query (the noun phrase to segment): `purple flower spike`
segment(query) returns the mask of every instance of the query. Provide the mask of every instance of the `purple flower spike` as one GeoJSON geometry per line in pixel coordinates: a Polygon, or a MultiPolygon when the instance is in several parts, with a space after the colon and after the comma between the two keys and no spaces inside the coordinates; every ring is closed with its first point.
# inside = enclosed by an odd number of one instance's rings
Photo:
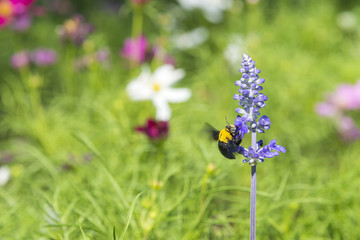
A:
{"type": "Polygon", "coordinates": [[[239,102],[240,107],[236,108],[236,112],[240,114],[236,119],[234,124],[242,133],[240,137],[243,138],[245,133],[252,132],[252,146],[247,149],[242,147],[238,149],[238,153],[242,154],[246,159],[243,161],[253,166],[259,162],[263,162],[265,158],[271,158],[280,154],[278,153],[286,151],[284,147],[277,145],[275,140],[272,140],[269,145],[262,148],[262,140],[256,143],[256,133],[264,133],[265,131],[270,129],[271,122],[269,117],[265,115],[261,116],[257,121],[257,117],[261,115],[260,110],[266,106],[267,96],[260,92],[264,88],[259,85],[265,82],[264,78],[260,78],[258,74],[262,71],[255,67],[255,63],[249,55],[244,54],[242,60],[240,71],[242,73],[242,77],[234,83],[239,87],[238,94],[233,95],[233,99],[239,102]]]}

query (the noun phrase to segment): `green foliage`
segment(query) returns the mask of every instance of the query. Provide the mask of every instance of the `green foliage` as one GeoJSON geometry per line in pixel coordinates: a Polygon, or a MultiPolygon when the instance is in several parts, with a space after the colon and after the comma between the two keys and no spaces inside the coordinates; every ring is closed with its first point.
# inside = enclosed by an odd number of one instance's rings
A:
{"type": "MultiPolygon", "coordinates": [[[[91,8],[82,9],[97,28],[87,44],[80,48],[60,43],[54,31],[61,22],[51,16],[35,19],[34,24],[28,32],[20,34],[2,28],[0,36],[0,147],[2,159],[6,151],[15,157],[9,164],[12,176],[10,182],[0,188],[0,239],[229,239],[245,239],[249,237],[250,168],[238,159],[234,161],[225,160],[218,151],[216,143],[210,141],[202,130],[206,121],[219,128],[226,126],[224,115],[231,121],[236,117],[236,102],[231,98],[238,88],[233,83],[241,75],[226,62],[223,52],[232,34],[241,34],[245,39],[247,52],[255,61],[265,79],[264,92],[269,98],[265,112],[272,120],[272,127],[263,137],[265,143],[276,137],[279,144],[287,148],[287,153],[258,165],[257,232],[258,239],[360,239],[359,220],[360,213],[359,142],[345,144],[340,141],[331,123],[315,114],[314,105],[323,98],[326,91],[331,91],[341,82],[353,83],[360,77],[358,64],[360,36],[355,33],[342,32],[336,24],[338,9],[335,1],[276,1],[261,1],[256,5],[238,2],[227,12],[223,22],[213,25],[206,22],[200,12],[196,11],[177,22],[176,28],[188,30],[202,24],[210,30],[210,39],[195,49],[181,51],[168,47],[168,51],[176,56],[177,67],[185,69],[186,76],[179,85],[190,88],[193,94],[188,102],[171,105],[173,114],[170,123],[170,137],[161,145],[152,144],[145,136],[134,133],[134,127],[143,123],[147,117],[155,116],[151,102],[132,102],[126,94],[125,87],[139,73],[139,69],[127,69],[125,60],[117,54],[125,38],[130,36],[131,9],[125,5],[115,14],[91,8]],[[8,60],[13,52],[23,49],[33,49],[39,45],[54,48],[59,52],[59,61],[55,66],[17,71],[10,68],[8,60]],[[74,71],[73,58],[95,50],[104,45],[111,49],[111,68],[107,69],[95,64],[83,71],[74,71]]],[[[144,31],[153,42],[158,37],[170,38],[171,34],[162,30],[158,23],[159,17],[177,2],[151,1],[145,11],[144,31]]],[[[244,144],[249,145],[249,139],[245,139],[244,144]]]]}

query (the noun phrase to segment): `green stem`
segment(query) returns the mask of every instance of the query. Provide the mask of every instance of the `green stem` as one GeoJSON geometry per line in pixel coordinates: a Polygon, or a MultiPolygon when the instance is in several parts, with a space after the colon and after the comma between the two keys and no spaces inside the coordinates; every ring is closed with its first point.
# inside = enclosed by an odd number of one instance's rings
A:
{"type": "Polygon", "coordinates": [[[142,34],[143,28],[143,7],[141,6],[133,6],[134,12],[133,11],[132,29],[132,38],[134,38],[138,37],[142,34]]]}

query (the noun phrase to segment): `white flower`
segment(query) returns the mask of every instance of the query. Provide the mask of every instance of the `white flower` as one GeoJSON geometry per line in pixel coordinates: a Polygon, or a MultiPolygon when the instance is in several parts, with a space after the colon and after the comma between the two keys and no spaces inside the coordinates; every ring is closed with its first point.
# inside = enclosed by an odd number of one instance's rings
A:
{"type": "Polygon", "coordinates": [[[354,30],[357,24],[357,19],[356,15],[351,12],[343,12],[339,14],[338,13],[337,22],[338,26],[343,30],[354,30]]]}
{"type": "Polygon", "coordinates": [[[229,39],[231,39],[229,43],[224,51],[224,56],[227,61],[231,64],[231,66],[235,68],[236,67],[240,66],[242,58],[242,54],[243,52],[247,52],[246,49],[246,45],[244,39],[239,35],[234,35],[229,39]]]}
{"type": "Polygon", "coordinates": [[[202,27],[198,27],[186,33],[178,34],[180,35],[175,35],[173,39],[173,42],[176,47],[180,49],[189,49],[199,45],[205,41],[208,37],[208,31],[206,28],[202,27]]]}
{"type": "Polygon", "coordinates": [[[11,173],[10,175],[10,170],[7,166],[3,166],[1,167],[0,168],[0,186],[3,186],[4,185],[9,181],[11,173]]]}
{"type": "Polygon", "coordinates": [[[143,66],[141,73],[137,78],[130,82],[126,89],[129,95],[132,99],[136,101],[147,100],[152,100],[153,103],[156,109],[156,119],[163,121],[168,121],[171,115],[171,111],[170,107],[168,103],[173,103],[182,102],[188,100],[191,95],[190,89],[184,88],[171,88],[171,86],[182,78],[185,74],[184,70],[180,69],[176,69],[171,65],[163,65],[155,70],[152,74],[149,68],[143,66]]]}
{"type": "Polygon", "coordinates": [[[230,8],[232,4],[232,0],[178,0],[179,4],[184,8],[188,10],[195,9],[201,9],[203,12],[207,20],[214,23],[217,23],[221,21],[223,16],[223,11],[230,8]]]}

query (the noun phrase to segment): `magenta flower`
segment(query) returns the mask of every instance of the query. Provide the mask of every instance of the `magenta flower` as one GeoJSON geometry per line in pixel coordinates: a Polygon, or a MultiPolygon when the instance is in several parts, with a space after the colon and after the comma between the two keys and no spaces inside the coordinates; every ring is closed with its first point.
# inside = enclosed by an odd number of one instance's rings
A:
{"type": "Polygon", "coordinates": [[[149,50],[150,46],[148,41],[145,36],[140,36],[137,38],[127,38],[121,51],[121,55],[125,58],[138,64],[144,63],[150,56],[150,52],[149,50]]]}
{"type": "Polygon", "coordinates": [[[132,3],[136,5],[143,5],[147,4],[150,0],[131,0],[132,3]]]}
{"type": "Polygon", "coordinates": [[[157,121],[153,119],[148,119],[144,126],[139,126],[135,128],[136,131],[144,134],[147,135],[149,139],[154,140],[160,140],[166,138],[168,135],[169,125],[167,121],[157,121]]]}
{"type": "Polygon", "coordinates": [[[11,60],[11,64],[13,68],[18,69],[26,67],[30,64],[30,53],[29,55],[28,51],[24,50],[16,53],[12,55],[11,60]]]}
{"type": "Polygon", "coordinates": [[[33,0],[0,0],[0,27],[4,27],[14,22],[14,26],[12,27],[16,30],[20,30],[21,31],[25,30],[31,25],[31,21],[29,21],[28,10],[29,6],[35,1],[33,0]],[[23,18],[26,17],[28,18],[23,18]]]}
{"type": "Polygon", "coordinates": [[[13,4],[10,1],[6,0],[0,0],[0,27],[4,27],[11,22],[12,18],[13,18],[14,10],[13,4]]]}
{"type": "Polygon", "coordinates": [[[31,53],[31,60],[35,65],[42,66],[46,66],[53,65],[57,60],[57,54],[54,50],[43,48],[38,48],[31,53]]]}

